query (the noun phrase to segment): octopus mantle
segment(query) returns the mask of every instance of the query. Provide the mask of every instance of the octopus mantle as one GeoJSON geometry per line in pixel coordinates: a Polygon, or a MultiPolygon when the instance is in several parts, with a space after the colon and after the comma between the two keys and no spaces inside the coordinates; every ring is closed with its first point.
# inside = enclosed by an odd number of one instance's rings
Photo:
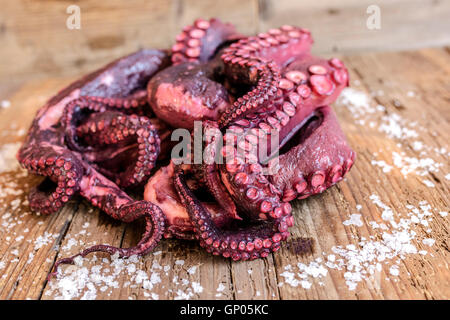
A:
{"type": "Polygon", "coordinates": [[[313,42],[309,30],[287,25],[253,36],[243,36],[230,24],[225,24],[216,19],[206,20],[198,19],[179,34],[171,50],[142,50],[117,60],[75,82],[55,95],[37,113],[17,157],[22,166],[31,172],[46,178],[28,194],[32,211],[49,214],[57,211],[77,193],[115,219],[128,222],[141,218],[145,219],[145,231],[139,243],[132,248],[117,248],[106,245],[95,245],[72,257],[60,260],[56,265],[73,262],[74,257],[96,251],[102,251],[126,257],[135,254],[143,255],[153,249],[162,237],[196,239],[208,252],[237,260],[255,259],[276,251],[289,235],[289,229],[294,223],[290,201],[305,198],[322,192],[342,179],[354,162],[355,154],[348,145],[330,105],[348,83],[348,73],[342,62],[335,58],[326,60],[311,55],[310,49],[313,42]],[[225,162],[180,163],[169,156],[175,144],[169,137],[175,129],[184,128],[193,134],[196,121],[201,124],[197,129],[206,137],[201,143],[207,159],[214,159],[218,154],[226,158],[225,162]],[[141,190],[145,187],[143,200],[136,200],[129,195],[129,190],[141,190]],[[265,147],[267,152],[262,156],[255,151],[265,147]],[[278,142],[275,146],[270,143],[275,136],[278,142]]]}

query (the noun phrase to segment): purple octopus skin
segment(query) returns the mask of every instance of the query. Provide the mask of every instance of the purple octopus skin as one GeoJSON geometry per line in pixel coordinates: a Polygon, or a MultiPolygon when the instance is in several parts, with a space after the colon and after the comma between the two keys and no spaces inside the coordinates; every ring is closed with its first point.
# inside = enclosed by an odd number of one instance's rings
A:
{"type": "Polygon", "coordinates": [[[141,218],[145,219],[145,231],[140,242],[132,248],[117,248],[106,245],[93,246],[74,256],[59,260],[54,268],[63,263],[72,263],[74,257],[100,251],[127,257],[135,254],[142,255],[153,249],[161,238],[196,239],[207,252],[236,260],[256,259],[277,251],[289,236],[289,229],[294,223],[290,201],[320,193],[339,181],[350,169],[356,156],[348,145],[330,106],[348,84],[348,73],[342,62],[335,58],[326,60],[311,56],[312,37],[308,30],[291,26],[283,26],[255,36],[246,37],[237,33],[233,26],[214,19],[206,20],[198,19],[179,34],[171,50],[142,50],[117,60],[65,88],[52,98],[38,111],[17,157],[23,167],[31,172],[45,177],[42,183],[31,190],[29,197],[31,210],[47,214],[56,212],[77,193],[115,219],[128,222],[141,218]],[[209,137],[202,143],[208,157],[213,158],[217,152],[231,160],[225,163],[177,164],[172,160],[167,164],[172,145],[169,136],[175,128],[185,128],[193,133],[194,121],[201,121],[204,133],[214,130],[224,135],[209,137]],[[134,199],[126,193],[131,188],[138,190],[145,185],[143,200],[134,199]],[[252,151],[263,146],[268,147],[266,158],[255,157],[252,151]],[[270,143],[274,131],[279,136],[279,146],[274,148],[270,143]],[[263,169],[274,169],[275,175],[265,175],[263,169]],[[217,150],[212,147],[220,141],[224,146],[217,150]]]}

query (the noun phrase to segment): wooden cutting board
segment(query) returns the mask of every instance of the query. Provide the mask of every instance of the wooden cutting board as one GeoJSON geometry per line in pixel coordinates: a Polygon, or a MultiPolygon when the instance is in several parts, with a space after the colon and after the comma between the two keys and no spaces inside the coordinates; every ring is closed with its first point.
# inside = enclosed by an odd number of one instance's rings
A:
{"type": "Polygon", "coordinates": [[[37,216],[30,212],[26,199],[27,192],[39,179],[23,172],[15,164],[12,155],[23,138],[36,111],[51,96],[74,79],[53,79],[15,84],[0,83],[0,129],[0,299],[49,299],[62,298],[131,299],[384,299],[450,299],[449,238],[450,168],[449,164],[450,108],[450,52],[448,48],[405,52],[368,54],[343,58],[351,73],[351,87],[334,107],[349,142],[357,153],[356,163],[345,180],[320,195],[293,202],[295,221],[290,240],[282,249],[264,259],[237,263],[207,254],[194,241],[162,240],[156,250],[145,257],[111,263],[107,255],[97,254],[97,260],[91,255],[83,260],[83,266],[64,266],[65,277],[47,282],[46,277],[56,259],[76,253],[89,245],[103,243],[126,247],[138,242],[141,230],[139,223],[128,225],[117,222],[92,207],[79,196],[69,202],[59,213],[48,216],[37,216]],[[314,239],[313,251],[306,254],[296,254],[296,246],[303,237],[314,239]],[[110,274],[118,270],[116,275],[100,280],[91,286],[82,280],[84,276],[110,274]]]}

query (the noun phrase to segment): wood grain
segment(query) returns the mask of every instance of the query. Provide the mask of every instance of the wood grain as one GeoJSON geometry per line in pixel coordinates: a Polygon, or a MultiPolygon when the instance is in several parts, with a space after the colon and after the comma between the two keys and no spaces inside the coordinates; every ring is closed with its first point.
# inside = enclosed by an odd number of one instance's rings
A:
{"type": "Polygon", "coordinates": [[[236,25],[239,31],[245,34],[253,34],[286,24],[293,24],[312,29],[315,40],[314,52],[320,54],[340,53],[347,54],[358,52],[414,49],[426,47],[449,45],[450,13],[450,2],[443,0],[343,0],[338,2],[329,0],[309,1],[274,0],[228,0],[222,1],[200,0],[136,0],[122,1],[118,0],[100,1],[91,0],[69,1],[22,0],[11,1],[0,0],[0,41],[2,48],[0,55],[0,79],[17,82],[29,79],[80,75],[99,67],[107,62],[143,47],[165,48],[170,47],[181,28],[199,17],[207,18],[216,17],[236,25]],[[381,10],[381,30],[370,30],[365,26],[368,16],[366,12],[368,5],[378,5],[381,10]],[[66,12],[67,6],[77,4],[81,11],[81,29],[68,30],[65,22],[70,15],[66,12]]]}
{"type": "Polygon", "coordinates": [[[342,53],[349,54],[358,52],[404,50],[426,47],[447,45],[450,41],[449,34],[443,30],[450,28],[448,17],[450,13],[450,6],[446,1],[422,0],[405,1],[401,0],[374,1],[368,0],[321,1],[260,0],[260,30],[264,30],[284,24],[300,25],[311,29],[315,42],[313,49],[317,54],[336,53],[342,53]],[[380,29],[370,30],[366,24],[369,15],[366,10],[371,4],[380,7],[380,29]]]}

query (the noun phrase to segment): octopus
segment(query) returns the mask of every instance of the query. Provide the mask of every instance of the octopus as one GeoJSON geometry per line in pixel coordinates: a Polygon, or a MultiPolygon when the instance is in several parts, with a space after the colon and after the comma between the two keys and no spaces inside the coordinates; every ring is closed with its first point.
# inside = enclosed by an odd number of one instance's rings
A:
{"type": "Polygon", "coordinates": [[[163,50],[143,49],[115,61],[73,83],[59,92],[38,110],[17,157],[22,167],[45,178],[29,192],[30,210],[44,214],[55,213],[77,194],[113,218],[128,223],[142,218],[146,226],[141,239],[133,248],[118,248],[107,245],[95,245],[73,256],[56,261],[54,271],[61,263],[73,263],[75,257],[99,251],[126,257],[133,255],[144,255],[154,249],[162,238],[195,239],[207,252],[237,261],[263,258],[280,249],[294,223],[291,201],[319,194],[343,179],[355,161],[355,154],[349,146],[330,105],[349,83],[349,74],[342,61],[336,58],[324,59],[311,55],[313,40],[308,29],[287,25],[253,36],[245,36],[237,32],[234,26],[216,19],[199,19],[182,30],[171,49],[163,50]],[[173,142],[182,135],[194,139],[183,149],[173,142]],[[201,159],[197,159],[199,146],[201,159]]]}

